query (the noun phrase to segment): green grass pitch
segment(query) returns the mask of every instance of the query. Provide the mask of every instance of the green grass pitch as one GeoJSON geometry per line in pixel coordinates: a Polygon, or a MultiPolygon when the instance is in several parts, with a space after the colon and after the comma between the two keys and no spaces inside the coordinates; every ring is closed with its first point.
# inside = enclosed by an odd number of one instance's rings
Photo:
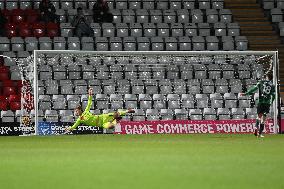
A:
{"type": "Polygon", "coordinates": [[[79,136],[56,136],[8,137],[0,137],[0,189],[63,189],[80,188],[99,189],[112,188],[131,189],[188,188],[199,189],[250,189],[255,188],[260,189],[264,188],[279,189],[284,189],[284,135],[268,135],[263,139],[258,139],[251,135],[83,135],[79,136]]]}

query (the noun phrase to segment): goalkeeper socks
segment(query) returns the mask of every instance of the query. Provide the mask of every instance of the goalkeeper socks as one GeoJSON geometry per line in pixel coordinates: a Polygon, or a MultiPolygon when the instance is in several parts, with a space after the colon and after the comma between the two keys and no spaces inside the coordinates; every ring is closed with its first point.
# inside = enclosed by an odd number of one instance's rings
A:
{"type": "Polygon", "coordinates": [[[264,129],[264,124],[260,124],[259,136],[260,135],[261,135],[264,129]]]}
{"type": "Polygon", "coordinates": [[[256,119],[256,123],[255,126],[259,131],[259,119],[256,119]]]}

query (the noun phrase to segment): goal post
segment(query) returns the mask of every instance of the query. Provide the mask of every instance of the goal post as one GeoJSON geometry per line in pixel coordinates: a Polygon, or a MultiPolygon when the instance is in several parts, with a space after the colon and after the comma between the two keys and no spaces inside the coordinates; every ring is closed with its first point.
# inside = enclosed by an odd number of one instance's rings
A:
{"type": "MultiPolygon", "coordinates": [[[[145,60],[149,57],[152,58],[152,57],[157,58],[160,62],[162,57],[168,57],[170,61],[176,60],[180,57],[184,58],[185,62],[179,62],[179,64],[211,64],[207,61],[218,62],[220,57],[220,64],[234,64],[235,67],[239,64],[238,61],[241,61],[240,64],[245,64],[245,57],[251,57],[256,64],[262,64],[265,72],[269,71],[273,71],[273,82],[276,87],[276,99],[273,104],[272,109],[274,129],[275,133],[279,132],[279,127],[281,122],[278,120],[280,116],[280,112],[279,79],[279,68],[278,51],[85,51],[63,50],[35,50],[34,53],[34,98],[35,126],[35,134],[38,135],[39,133],[38,127],[39,125],[38,112],[39,114],[39,96],[38,92],[39,86],[39,67],[42,61],[42,58],[48,56],[52,57],[57,56],[59,60],[63,56],[70,56],[73,58],[83,57],[89,59],[93,57],[99,57],[103,58],[107,57],[111,57],[115,60],[126,57],[130,59],[135,59],[135,57],[139,57],[145,60]],[[205,63],[203,61],[204,59],[205,63]]],[[[253,73],[248,74],[253,76],[253,73]]],[[[144,65],[148,63],[143,62],[144,65]]],[[[261,78],[254,78],[257,79],[263,79],[261,78]]]]}

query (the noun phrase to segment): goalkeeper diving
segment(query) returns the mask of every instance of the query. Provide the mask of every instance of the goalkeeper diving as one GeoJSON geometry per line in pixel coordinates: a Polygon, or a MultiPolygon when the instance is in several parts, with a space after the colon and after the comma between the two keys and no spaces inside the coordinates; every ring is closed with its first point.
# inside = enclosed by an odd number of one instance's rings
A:
{"type": "Polygon", "coordinates": [[[88,102],[86,107],[84,111],[80,105],[76,107],[74,111],[75,115],[75,116],[79,116],[74,124],[66,129],[67,131],[71,131],[75,129],[80,125],[83,124],[87,126],[92,126],[99,127],[107,129],[113,129],[116,125],[122,118],[122,116],[124,116],[128,113],[135,113],[134,109],[130,109],[125,111],[118,111],[113,113],[109,113],[105,114],[95,115],[90,112],[91,105],[92,105],[93,90],[91,87],[88,91],[88,102]]]}

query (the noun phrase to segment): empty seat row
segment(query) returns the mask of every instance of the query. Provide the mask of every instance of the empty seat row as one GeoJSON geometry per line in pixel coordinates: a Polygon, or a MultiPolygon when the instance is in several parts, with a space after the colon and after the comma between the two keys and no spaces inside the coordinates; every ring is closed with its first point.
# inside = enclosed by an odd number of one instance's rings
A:
{"type": "MultiPolygon", "coordinates": [[[[142,121],[149,120],[147,121],[156,120],[204,120],[214,120],[243,119],[256,119],[256,108],[215,108],[205,108],[203,109],[172,109],[159,109],[161,110],[153,109],[145,109],[147,110],[140,109],[136,109],[134,114],[129,114],[123,118],[123,120],[142,121]]],[[[46,111],[38,110],[38,116],[39,121],[64,122],[73,123],[75,120],[72,110],[44,110],[46,111]]],[[[22,113],[19,109],[15,113],[9,110],[7,111],[1,111],[1,122],[20,122],[22,113]]],[[[115,110],[91,110],[92,113],[97,114],[113,112],[115,110]]],[[[32,116],[32,121],[34,121],[34,117],[32,116]]],[[[33,116],[34,112],[32,112],[33,116]]]]}
{"type": "MultiPolygon", "coordinates": [[[[140,8],[149,9],[192,9],[196,8],[203,9],[208,9],[212,8],[217,9],[222,9],[224,6],[224,0],[197,0],[199,1],[191,0],[145,0],[141,1],[137,0],[108,0],[108,5],[110,9],[142,9],[140,8]]],[[[92,9],[94,4],[96,0],[50,0],[56,8],[60,8],[66,10],[80,7],[92,9]]],[[[22,9],[35,8],[35,9],[39,7],[39,3],[43,0],[9,0],[5,1],[0,1],[0,9],[6,9],[10,10],[20,8],[22,9]]]]}
{"type": "MultiPolygon", "coordinates": [[[[211,23],[215,23],[219,22],[224,23],[232,23],[232,12],[228,9],[223,9],[219,10],[213,9],[209,9],[205,11],[199,9],[185,10],[187,9],[169,10],[170,9],[164,10],[153,10],[139,9],[135,10],[129,9],[117,10],[119,9],[110,10],[113,16],[113,22],[116,23],[204,23],[202,22],[211,23]]],[[[56,13],[59,17],[59,22],[69,22],[69,23],[73,21],[74,17],[77,13],[77,9],[70,9],[66,11],[57,8],[56,13]]],[[[86,18],[89,22],[93,22],[93,12],[90,10],[85,10],[84,14],[86,18]]]]}
{"type": "MultiPolygon", "coordinates": [[[[112,94],[108,97],[107,95],[103,94],[96,94],[91,107],[93,109],[126,109],[130,108],[135,109],[139,108],[142,109],[174,109],[181,108],[185,109],[202,108],[210,107],[215,108],[238,108],[236,107],[245,108],[249,108],[255,105],[254,101],[258,98],[258,94],[254,95],[253,100],[248,97],[243,97],[238,94],[238,98],[234,93],[226,93],[223,95],[219,93],[214,93],[209,95],[205,94],[180,94],[182,95],[174,94],[169,94],[165,95],[161,94],[155,94],[151,95],[147,94],[141,94],[137,95],[131,94],[119,95],[121,94],[112,94]]],[[[39,95],[39,109],[43,110],[52,109],[58,110],[59,109],[67,109],[71,110],[75,108],[80,104],[84,109],[87,105],[88,95],[82,95],[81,98],[77,95],[58,95],[39,95]]]]}
{"type": "Polygon", "coordinates": [[[261,0],[261,1],[263,8],[267,10],[276,8],[283,9],[284,9],[284,0],[261,0]]]}
{"type": "MultiPolygon", "coordinates": [[[[166,23],[156,23],[158,24],[150,23],[143,23],[145,24],[137,23],[130,24],[122,23],[113,24],[111,23],[104,23],[101,25],[97,23],[92,23],[91,26],[94,32],[94,37],[126,37],[130,36],[135,37],[152,37],[156,36],[163,37],[170,37],[168,36],[178,37],[189,36],[187,37],[198,36],[211,36],[209,35],[218,36],[240,36],[240,26],[236,23],[231,23],[227,24],[221,23],[216,23],[213,25],[206,23],[200,23],[196,24],[192,23],[180,24],[182,23],[174,23],[170,24],[166,23]]],[[[70,23],[63,23],[60,25],[61,35],[63,37],[69,37],[73,36],[74,31],[74,27],[72,27],[70,23]]]]}
{"type": "Polygon", "coordinates": [[[192,37],[123,37],[125,38],[115,37],[108,38],[106,37],[86,38],[82,38],[82,40],[76,37],[70,37],[66,40],[65,38],[61,37],[56,37],[52,39],[48,37],[43,37],[39,39],[33,38],[25,38],[25,39],[18,37],[13,38],[11,41],[7,38],[1,38],[4,40],[0,42],[0,47],[1,51],[22,51],[45,50],[76,50],[95,51],[93,50],[102,51],[174,51],[189,51],[193,50],[198,51],[209,50],[213,51],[222,50],[248,50],[248,41],[246,37],[242,36],[238,36],[234,37],[230,36],[223,36],[219,39],[214,36],[208,36],[204,37],[200,36],[194,36],[192,37]]]}

